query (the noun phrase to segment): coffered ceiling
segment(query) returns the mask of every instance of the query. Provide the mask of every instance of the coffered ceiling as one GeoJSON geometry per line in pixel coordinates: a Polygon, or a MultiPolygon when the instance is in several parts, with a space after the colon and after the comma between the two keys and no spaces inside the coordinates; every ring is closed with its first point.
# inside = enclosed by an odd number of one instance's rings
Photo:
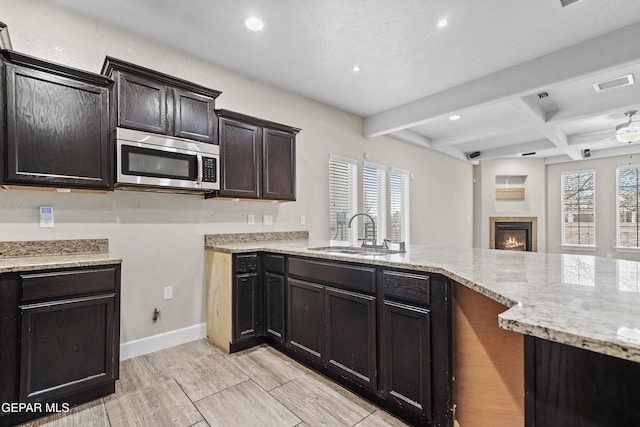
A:
{"type": "Polygon", "coordinates": [[[52,3],[132,31],[247,75],[364,117],[364,136],[387,135],[474,163],[482,159],[519,156],[525,152],[551,163],[583,159],[587,148],[591,158],[640,152],[640,142],[621,143],[612,138],[616,125],[626,121],[625,111],[640,108],[640,2],[636,0],[580,0],[562,8],[560,0],[348,0],[188,0],[46,0],[52,3]],[[632,74],[637,83],[597,92],[592,85],[628,74],[632,74]],[[258,16],[266,25],[261,32],[250,32],[242,23],[249,16],[258,16]],[[461,115],[459,121],[448,120],[451,115],[461,115]],[[443,28],[436,25],[445,18],[448,23],[443,28]]]}

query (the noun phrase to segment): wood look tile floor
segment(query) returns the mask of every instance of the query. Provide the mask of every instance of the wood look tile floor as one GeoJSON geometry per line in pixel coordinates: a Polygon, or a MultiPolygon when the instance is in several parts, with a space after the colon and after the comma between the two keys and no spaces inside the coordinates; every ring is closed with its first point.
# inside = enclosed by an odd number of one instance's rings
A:
{"type": "Polygon", "coordinates": [[[225,354],[206,340],[200,340],[123,361],[120,366],[120,379],[116,384],[116,394],[73,408],[68,414],[56,414],[21,425],[21,427],[59,427],[182,426],[186,427],[245,426],[356,426],[360,427],[401,426],[407,425],[383,410],[266,345],[260,346],[230,355],[225,354]]]}

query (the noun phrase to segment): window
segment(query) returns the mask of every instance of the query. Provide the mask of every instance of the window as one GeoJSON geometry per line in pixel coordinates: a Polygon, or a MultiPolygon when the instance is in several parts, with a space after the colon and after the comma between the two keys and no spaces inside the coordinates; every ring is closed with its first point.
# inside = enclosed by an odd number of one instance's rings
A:
{"type": "MultiPolygon", "coordinates": [[[[375,231],[377,243],[381,243],[383,239],[387,236],[386,229],[386,213],[387,209],[386,190],[387,186],[386,181],[386,168],[383,166],[365,163],[363,170],[363,211],[371,216],[375,222],[375,231]]],[[[373,236],[373,231],[371,223],[368,219],[363,219],[364,237],[369,243],[373,236]]]]}
{"type": "Polygon", "coordinates": [[[562,245],[575,246],[595,247],[595,170],[587,170],[585,171],[578,171],[566,172],[562,174],[562,245]]]}
{"type": "Polygon", "coordinates": [[[390,197],[390,226],[388,236],[392,241],[404,241],[408,243],[409,239],[409,172],[391,168],[390,174],[390,183],[389,187],[390,197]]]}
{"type": "Polygon", "coordinates": [[[355,241],[357,234],[357,222],[355,222],[351,228],[347,228],[347,224],[349,220],[357,211],[357,162],[354,160],[331,155],[329,162],[329,194],[330,202],[329,204],[330,240],[334,241],[343,242],[355,241]]]}
{"type": "Polygon", "coordinates": [[[363,236],[370,243],[373,236],[373,228],[368,218],[360,217],[352,222],[352,227],[348,227],[348,220],[357,213],[366,213],[372,217],[375,223],[377,244],[382,244],[384,237],[394,241],[409,242],[409,189],[410,173],[406,171],[366,162],[360,171],[356,160],[330,154],[329,165],[329,196],[330,200],[329,217],[330,240],[334,243],[355,243],[359,235],[358,228],[359,223],[364,228],[363,236]],[[362,197],[359,199],[358,188],[362,189],[362,197]],[[359,178],[361,186],[358,186],[359,178]]]}
{"type": "Polygon", "coordinates": [[[617,167],[617,246],[627,248],[640,248],[640,236],[638,220],[639,207],[640,179],[640,165],[617,167]]]}

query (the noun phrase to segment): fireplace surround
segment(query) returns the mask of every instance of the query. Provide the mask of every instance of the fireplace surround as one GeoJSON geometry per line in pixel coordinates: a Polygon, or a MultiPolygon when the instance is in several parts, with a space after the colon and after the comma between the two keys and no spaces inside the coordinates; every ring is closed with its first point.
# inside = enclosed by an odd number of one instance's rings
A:
{"type": "Polygon", "coordinates": [[[489,248],[496,249],[520,251],[537,251],[537,217],[490,217],[490,237],[489,248]]]}

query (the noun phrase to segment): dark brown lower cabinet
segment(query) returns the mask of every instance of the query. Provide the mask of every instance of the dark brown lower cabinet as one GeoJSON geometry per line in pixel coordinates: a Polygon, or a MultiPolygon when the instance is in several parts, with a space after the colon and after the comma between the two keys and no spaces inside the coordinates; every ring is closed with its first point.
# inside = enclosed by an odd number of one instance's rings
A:
{"type": "Polygon", "coordinates": [[[326,367],[347,379],[359,384],[375,393],[377,387],[376,374],[376,365],[377,361],[376,352],[376,297],[332,288],[325,288],[325,300],[326,330],[325,334],[326,346],[326,367]]]}
{"type": "Polygon", "coordinates": [[[90,401],[114,392],[119,369],[120,264],[79,268],[0,274],[0,368],[0,400],[5,403],[17,402],[39,404],[40,410],[29,412],[0,412],[0,426],[12,425],[38,417],[54,410],[90,401]]]}
{"type": "Polygon", "coordinates": [[[381,351],[381,369],[383,398],[393,405],[403,410],[407,410],[431,420],[432,409],[431,382],[431,362],[430,313],[428,309],[385,300],[383,304],[383,312],[382,316],[383,328],[381,351]]]}
{"type": "Polygon", "coordinates": [[[288,302],[287,307],[287,342],[290,349],[305,359],[317,365],[321,365],[323,357],[324,329],[324,286],[292,278],[288,278],[287,285],[288,302]]]}
{"type": "Polygon", "coordinates": [[[265,277],[264,281],[265,287],[265,334],[269,337],[280,343],[284,343],[285,339],[284,329],[285,323],[285,280],[284,276],[269,273],[265,273],[265,277]]]}
{"type": "Polygon", "coordinates": [[[20,306],[21,329],[19,402],[37,402],[63,397],[67,394],[109,381],[115,380],[117,368],[114,364],[114,351],[116,303],[116,293],[20,306]]]}
{"type": "Polygon", "coordinates": [[[262,302],[262,298],[259,277],[257,273],[240,274],[235,276],[234,291],[234,340],[237,341],[262,336],[262,314],[261,310],[262,302]]]}
{"type": "Polygon", "coordinates": [[[640,426],[640,411],[638,407],[638,389],[640,382],[640,364],[635,362],[525,335],[525,427],[558,427],[562,426],[583,427],[610,426],[640,426]]]}

